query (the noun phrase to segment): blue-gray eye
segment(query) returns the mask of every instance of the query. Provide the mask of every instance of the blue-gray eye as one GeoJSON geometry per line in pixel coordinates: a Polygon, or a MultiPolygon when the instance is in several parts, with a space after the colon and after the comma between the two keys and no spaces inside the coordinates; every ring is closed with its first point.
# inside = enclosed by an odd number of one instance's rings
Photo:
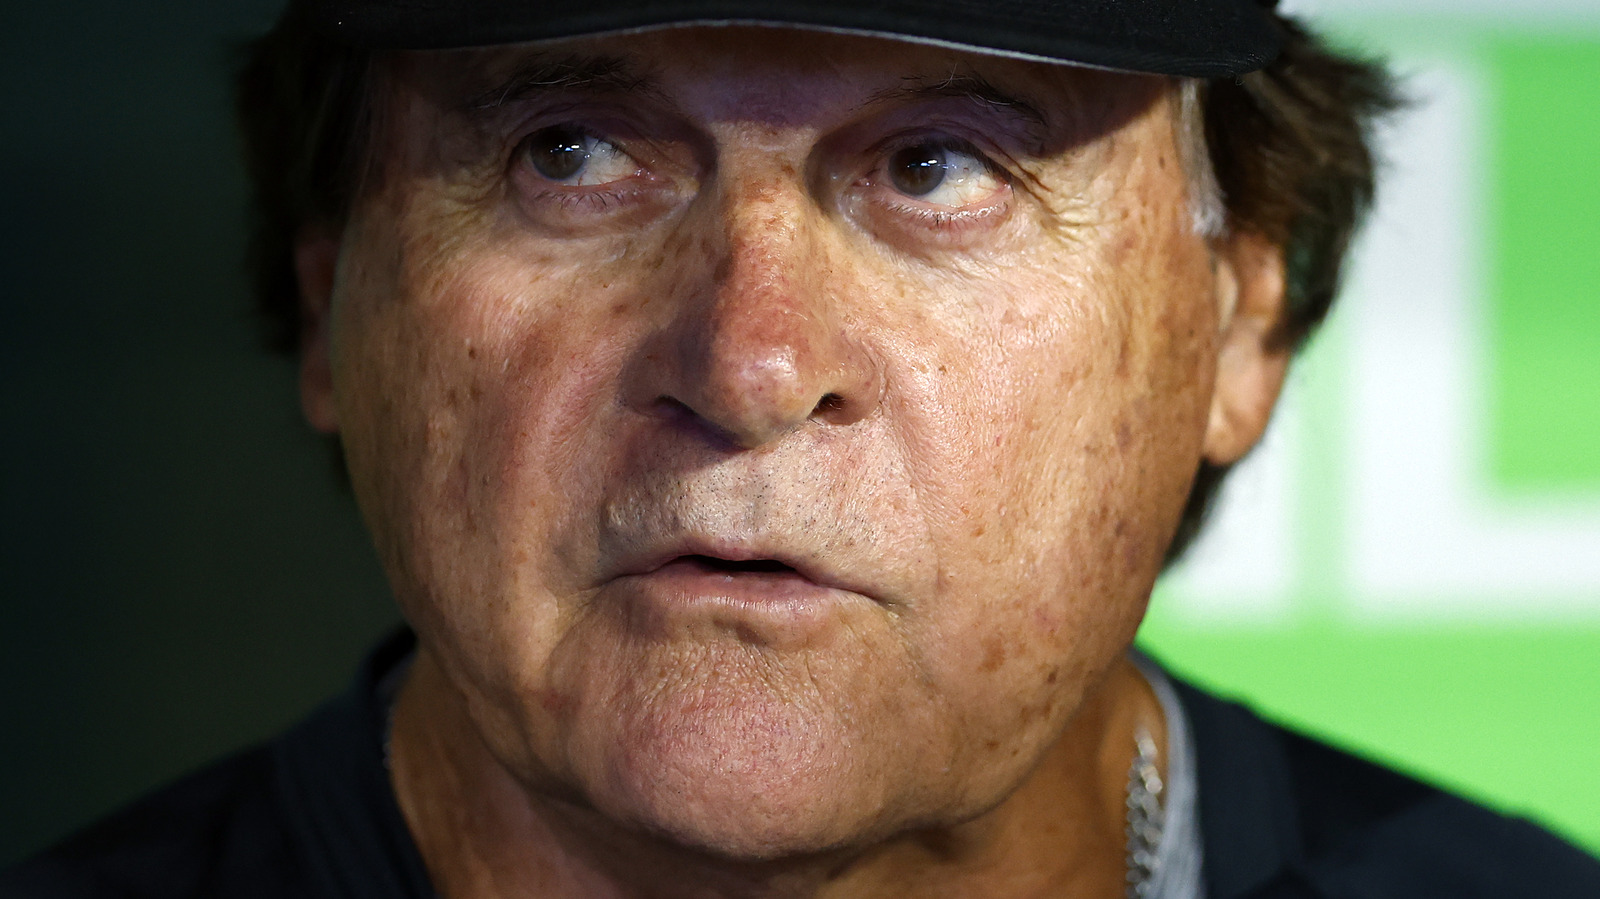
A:
{"type": "Polygon", "coordinates": [[[563,187],[594,187],[619,182],[641,173],[641,167],[634,159],[609,140],[576,125],[558,125],[536,131],[523,140],[518,151],[526,158],[526,163],[538,177],[563,187]]]}
{"type": "Polygon", "coordinates": [[[525,142],[524,149],[529,162],[538,174],[553,181],[567,181],[579,175],[589,161],[595,139],[581,130],[566,126],[558,126],[540,130],[529,136],[525,142]]]}
{"type": "Polygon", "coordinates": [[[946,149],[936,144],[927,143],[906,147],[895,152],[888,161],[888,174],[894,189],[911,196],[920,197],[933,191],[943,183],[948,167],[946,149]]]}

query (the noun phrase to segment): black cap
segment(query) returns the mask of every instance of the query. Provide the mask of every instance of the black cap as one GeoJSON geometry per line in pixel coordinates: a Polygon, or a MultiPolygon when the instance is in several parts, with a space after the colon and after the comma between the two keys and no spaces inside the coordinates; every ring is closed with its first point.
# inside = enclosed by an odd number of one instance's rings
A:
{"type": "Polygon", "coordinates": [[[1283,38],[1272,11],[1275,0],[296,0],[315,28],[330,38],[355,45],[391,49],[431,49],[491,45],[629,31],[688,24],[762,24],[799,26],[922,41],[987,52],[1156,74],[1207,77],[1238,75],[1264,67],[1276,57],[1283,38]]]}

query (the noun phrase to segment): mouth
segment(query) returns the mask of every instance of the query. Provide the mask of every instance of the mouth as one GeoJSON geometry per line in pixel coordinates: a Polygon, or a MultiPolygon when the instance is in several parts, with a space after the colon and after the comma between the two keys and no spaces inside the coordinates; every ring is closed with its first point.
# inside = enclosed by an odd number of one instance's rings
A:
{"type": "Polygon", "coordinates": [[[627,620],[649,638],[706,640],[713,634],[772,649],[793,649],[823,645],[839,632],[846,609],[860,602],[860,596],[822,580],[791,562],[763,554],[695,547],[695,551],[678,550],[612,581],[607,595],[629,610],[627,620]]]}
{"type": "Polygon", "coordinates": [[[773,550],[778,547],[752,542],[748,544],[717,540],[689,539],[639,557],[623,568],[624,573],[646,576],[669,574],[691,574],[737,578],[743,576],[787,577],[824,587],[843,587],[824,565],[812,560],[773,550]]]}
{"type": "Polygon", "coordinates": [[[681,603],[696,604],[700,599],[757,603],[809,602],[823,605],[863,601],[886,606],[873,583],[862,579],[855,569],[864,564],[848,555],[838,560],[817,549],[815,535],[750,535],[734,538],[704,534],[680,534],[651,540],[624,553],[603,577],[607,581],[678,598],[681,603]]]}
{"type": "Polygon", "coordinates": [[[753,559],[735,560],[700,554],[688,554],[676,557],[665,564],[678,564],[696,567],[709,573],[740,574],[789,574],[804,577],[794,566],[775,559],[753,559]]]}
{"type": "Polygon", "coordinates": [[[654,544],[621,564],[602,589],[602,595],[626,611],[629,625],[654,638],[704,638],[709,634],[733,635],[738,641],[780,650],[824,645],[841,633],[843,622],[879,603],[844,567],[809,551],[803,538],[729,540],[694,536],[654,544]]]}
{"type": "Polygon", "coordinates": [[[772,548],[691,541],[645,558],[624,570],[629,580],[668,585],[685,595],[706,593],[725,597],[741,596],[751,599],[783,597],[793,599],[808,596],[815,598],[860,592],[851,584],[847,583],[826,565],[815,560],[796,558],[772,552],[772,548]]]}
{"type": "Polygon", "coordinates": [[[829,592],[833,584],[821,580],[809,572],[780,559],[767,557],[735,558],[706,553],[684,553],[665,560],[645,575],[648,579],[672,582],[682,587],[724,595],[780,595],[794,597],[802,593],[829,592]]]}

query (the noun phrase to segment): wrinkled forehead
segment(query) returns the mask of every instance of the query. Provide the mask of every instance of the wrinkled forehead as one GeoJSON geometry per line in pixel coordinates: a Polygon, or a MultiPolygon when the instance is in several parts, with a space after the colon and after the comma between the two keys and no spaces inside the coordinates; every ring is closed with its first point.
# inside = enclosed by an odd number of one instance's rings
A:
{"type": "Polygon", "coordinates": [[[668,109],[688,120],[712,122],[738,120],[785,128],[813,126],[823,129],[856,116],[938,101],[984,105],[1036,133],[1040,144],[1078,142],[1115,129],[1168,94],[1175,78],[1115,72],[1072,64],[1044,62],[911,41],[780,26],[686,26],[632,33],[457,50],[399,52],[389,55],[389,75],[396,89],[421,96],[443,111],[489,111],[531,98],[556,95],[621,99],[668,109]]]}

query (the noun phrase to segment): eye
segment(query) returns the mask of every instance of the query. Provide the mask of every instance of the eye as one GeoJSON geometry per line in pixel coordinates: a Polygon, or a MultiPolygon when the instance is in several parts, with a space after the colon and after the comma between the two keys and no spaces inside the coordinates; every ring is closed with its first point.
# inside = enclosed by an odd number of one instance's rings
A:
{"type": "Polygon", "coordinates": [[[1003,182],[988,162],[975,152],[937,142],[927,141],[904,147],[894,152],[886,162],[887,181],[896,191],[932,204],[957,208],[970,206],[988,199],[1003,187],[1003,182]]]}
{"type": "Polygon", "coordinates": [[[639,174],[639,164],[613,144],[580,128],[564,125],[545,128],[533,133],[523,141],[521,152],[527,163],[537,175],[549,181],[570,186],[589,186],[611,183],[639,174]]]}

